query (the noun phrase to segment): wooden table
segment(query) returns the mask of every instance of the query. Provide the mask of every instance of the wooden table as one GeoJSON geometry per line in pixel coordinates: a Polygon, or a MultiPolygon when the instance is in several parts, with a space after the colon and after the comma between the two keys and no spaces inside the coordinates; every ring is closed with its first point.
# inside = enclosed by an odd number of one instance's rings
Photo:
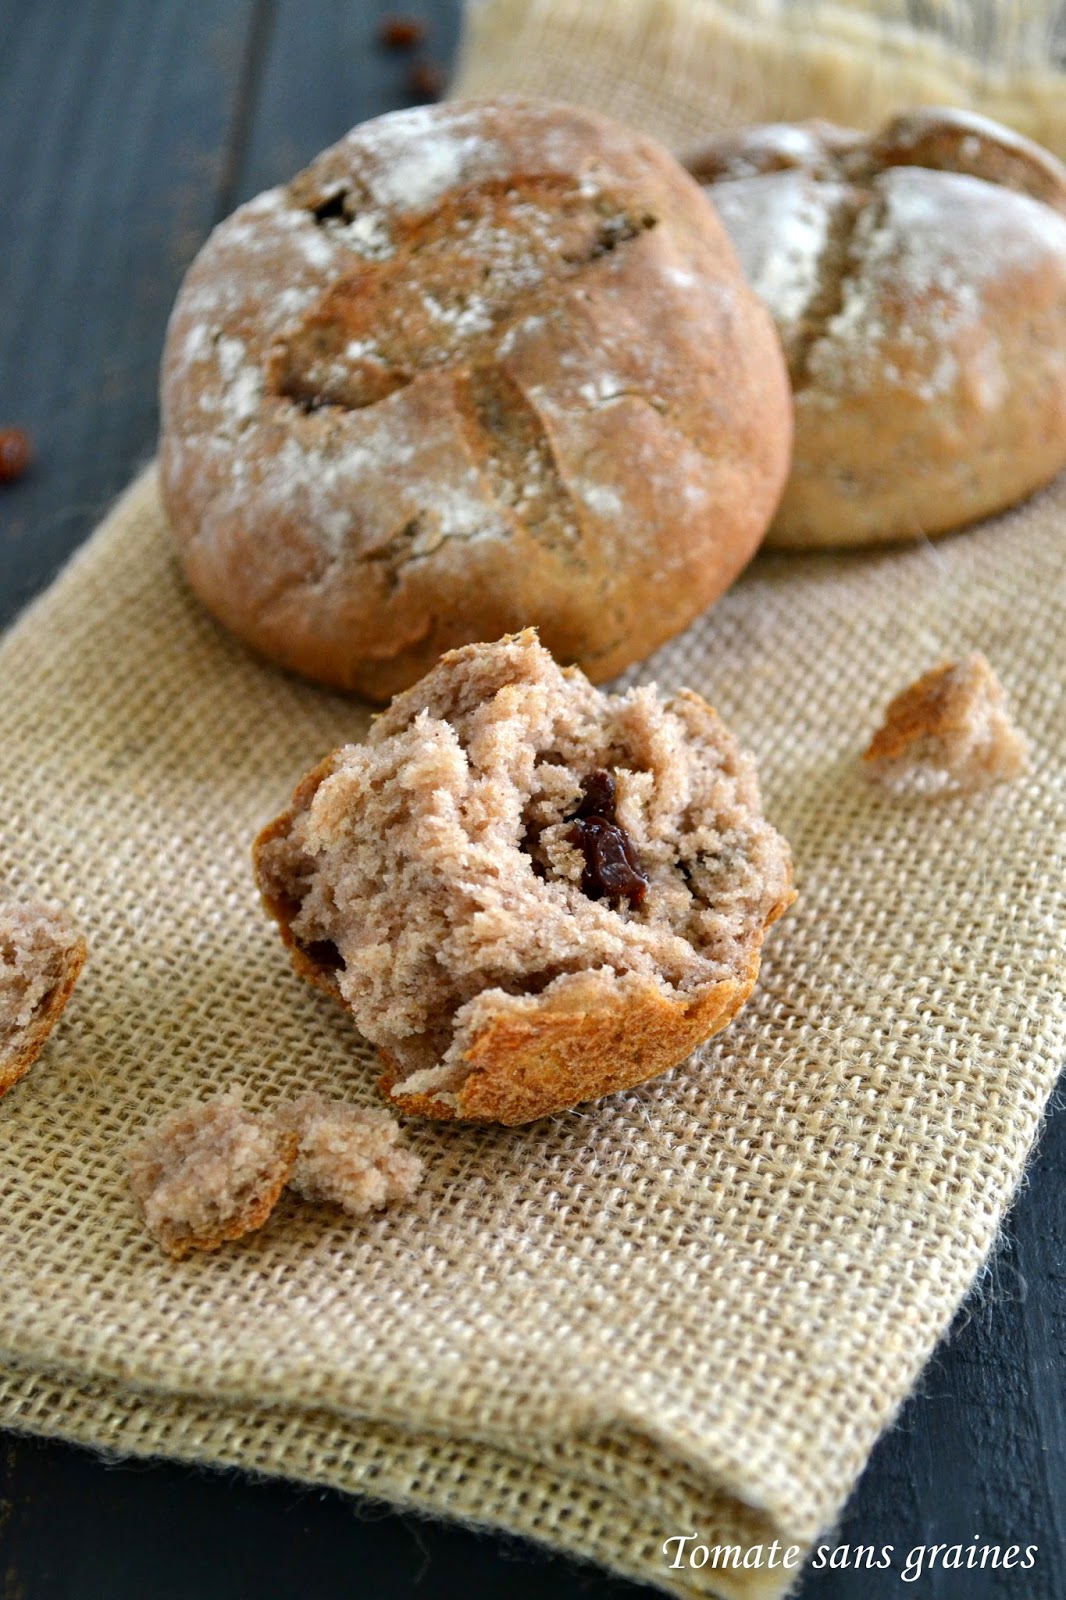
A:
{"type": "MultiPolygon", "coordinates": [[[[154,447],[156,377],[165,321],[182,273],[209,229],[239,201],[284,177],[360,119],[410,101],[410,59],[377,44],[383,0],[0,0],[0,422],[27,426],[39,452],[30,476],[0,491],[0,620],[9,619],[50,578],[154,447]]],[[[0,1436],[0,1600],[329,1600],[514,1596],[536,1599],[651,1593],[530,1548],[301,1487],[163,1464],[107,1463],[65,1444],[0,1436]]],[[[1063,1600],[1066,1595],[1066,1421],[1062,1377],[1066,1352],[1066,1115],[1054,1112],[999,1251],[893,1431],[879,1445],[833,1542],[896,1547],[895,1571],[808,1571],[802,1600],[965,1599],[1063,1600]],[[902,1585],[900,1557],[914,1545],[968,1543],[1038,1545],[1038,1564],[1030,1573],[942,1573],[902,1585]]],[[[432,56],[450,60],[458,33],[458,0],[410,0],[429,24],[432,56]]]]}

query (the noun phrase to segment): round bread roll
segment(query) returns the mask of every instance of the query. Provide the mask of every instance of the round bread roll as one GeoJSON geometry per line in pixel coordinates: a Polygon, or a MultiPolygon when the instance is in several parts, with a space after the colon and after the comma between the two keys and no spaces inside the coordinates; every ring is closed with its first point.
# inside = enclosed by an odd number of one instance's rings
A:
{"type": "Polygon", "coordinates": [[[755,985],[765,929],[793,900],[789,848],[761,814],[755,770],[714,710],[687,689],[663,701],[652,686],[604,695],[576,668],[561,670],[531,631],[452,652],[376,719],[364,745],[338,749],[302,781],[289,808],[261,832],[254,849],[259,887],[299,973],[345,1005],[385,1061],[383,1088],[395,1107],[425,1116],[518,1124],[640,1082],[674,1066],[735,1016],[755,985]]]}
{"type": "Polygon", "coordinates": [[[901,540],[942,533],[1005,507],[1050,480],[1066,462],[1066,168],[1042,148],[971,112],[934,108],[904,113],[874,137],[820,123],[764,126],[722,136],[689,162],[731,234],[749,279],[773,314],[788,359],[795,403],[795,445],[790,479],[766,541],[768,546],[801,548],[901,540]]]}
{"type": "Polygon", "coordinates": [[[552,651],[602,680],[641,658],[687,625],[728,586],[759,544],[785,481],[791,424],[787,376],[770,318],[745,282],[728,239],[690,176],[658,145],[586,110],[518,100],[437,105],[394,114],[357,128],[287,185],[259,195],[217,228],[188,273],[170,323],[163,366],[162,488],[191,584],[218,618],[267,657],[313,678],[381,700],[416,680],[446,648],[537,623],[552,651]]]}

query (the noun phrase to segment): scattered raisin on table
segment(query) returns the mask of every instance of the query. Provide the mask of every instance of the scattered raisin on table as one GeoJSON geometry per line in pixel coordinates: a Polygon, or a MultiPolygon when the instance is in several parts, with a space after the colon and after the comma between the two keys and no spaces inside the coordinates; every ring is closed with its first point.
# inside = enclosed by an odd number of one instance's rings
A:
{"type": "Polygon", "coordinates": [[[28,434],[21,427],[0,427],[0,482],[11,482],[21,477],[29,467],[32,457],[32,448],[28,434]]]}
{"type": "Polygon", "coordinates": [[[440,99],[444,92],[446,80],[443,68],[433,61],[422,61],[414,64],[409,75],[409,87],[412,95],[423,101],[431,101],[440,99]]]}
{"type": "Polygon", "coordinates": [[[386,48],[400,50],[410,48],[421,42],[425,35],[426,29],[424,22],[417,17],[399,14],[386,16],[382,19],[379,30],[379,40],[386,48]]]}

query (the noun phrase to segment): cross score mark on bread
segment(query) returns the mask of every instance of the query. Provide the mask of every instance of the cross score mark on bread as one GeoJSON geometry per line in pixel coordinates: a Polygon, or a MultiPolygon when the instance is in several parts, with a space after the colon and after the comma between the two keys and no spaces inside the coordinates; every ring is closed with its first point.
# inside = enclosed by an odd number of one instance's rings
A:
{"type": "Polygon", "coordinates": [[[1045,482],[1066,464],[1066,170],[1049,152],[971,113],[933,108],[905,113],[873,137],[823,124],[771,125],[721,137],[689,162],[730,231],[750,280],[772,311],[786,352],[796,404],[796,437],[792,474],[766,542],[786,547],[876,541],[940,533],[1001,508],[1045,482]]]}
{"type": "Polygon", "coordinates": [[[414,681],[446,648],[536,623],[553,652],[604,679],[683,628],[725,588],[756,548],[784,481],[791,424],[787,377],[769,317],[744,281],[725,236],[694,183],[664,150],[615,123],[577,109],[507,99],[402,112],[360,127],[291,182],[248,203],[216,231],[186,278],[168,334],[163,383],[162,484],[191,584],[219,618],[266,655],[313,677],[381,699],[414,681]]]}

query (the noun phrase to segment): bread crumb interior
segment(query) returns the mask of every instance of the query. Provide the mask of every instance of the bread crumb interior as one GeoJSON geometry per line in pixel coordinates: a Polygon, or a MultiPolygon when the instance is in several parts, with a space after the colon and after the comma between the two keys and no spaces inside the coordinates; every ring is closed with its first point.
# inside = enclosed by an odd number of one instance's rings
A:
{"type": "Polygon", "coordinates": [[[36,902],[13,902],[0,905],[0,1058],[15,1050],[38,1019],[50,996],[65,975],[67,953],[79,940],[70,916],[62,907],[36,902]]]}
{"type": "Polygon", "coordinates": [[[455,651],[376,719],[366,743],[341,749],[307,807],[259,855],[260,882],[268,896],[290,909],[294,937],[328,967],[365,1036],[398,1060],[407,1077],[393,1093],[454,1092],[468,1074],[464,1054],[488,1008],[557,989],[578,974],[601,970],[623,981],[638,976],[676,997],[742,973],[774,906],[789,892],[788,846],[761,816],[754,766],[710,707],[686,690],[663,702],[652,686],[605,695],[575,669],[561,670],[530,629],[517,637],[455,651]],[[588,897],[580,887],[585,858],[568,837],[587,777],[600,768],[615,776],[617,819],[637,850],[650,886],[640,908],[588,897]]]}
{"type": "Polygon", "coordinates": [[[287,1183],[305,1199],[338,1205],[352,1216],[361,1216],[397,1201],[411,1200],[421,1181],[423,1170],[421,1159],[399,1142],[401,1129],[394,1115],[383,1109],[353,1105],[310,1092],[280,1105],[275,1114],[281,1125],[294,1131],[298,1138],[297,1158],[287,1183]]]}

